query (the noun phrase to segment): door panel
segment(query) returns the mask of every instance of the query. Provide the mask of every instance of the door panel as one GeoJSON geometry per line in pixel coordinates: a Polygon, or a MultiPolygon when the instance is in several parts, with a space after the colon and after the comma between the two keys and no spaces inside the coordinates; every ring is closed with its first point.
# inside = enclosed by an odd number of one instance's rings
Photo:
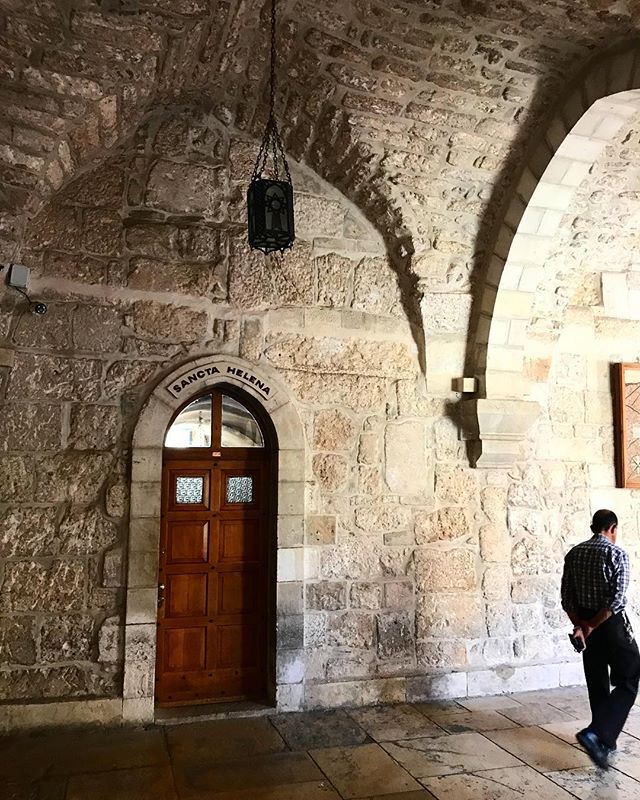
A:
{"type": "Polygon", "coordinates": [[[167,670],[171,672],[180,672],[186,670],[203,670],[206,666],[206,629],[202,627],[192,627],[188,628],[177,628],[169,629],[164,632],[164,641],[166,652],[166,658],[165,665],[167,670]]]}
{"type": "Polygon", "coordinates": [[[217,663],[220,668],[255,668],[257,664],[257,647],[258,643],[256,626],[245,624],[219,626],[217,630],[218,636],[217,663]]]}
{"type": "Polygon", "coordinates": [[[190,574],[189,573],[168,575],[166,579],[166,618],[185,617],[196,617],[207,616],[207,591],[208,575],[200,573],[190,574]]]}
{"type": "Polygon", "coordinates": [[[205,520],[195,520],[185,521],[174,520],[167,523],[167,551],[166,556],[167,564],[192,563],[206,563],[208,559],[209,531],[209,522],[205,520]]]}
{"type": "Polygon", "coordinates": [[[163,471],[163,491],[160,582],[164,587],[158,614],[159,633],[156,678],[156,696],[159,704],[170,705],[246,698],[264,699],[267,686],[267,626],[269,621],[267,480],[269,453],[256,448],[251,452],[204,452],[184,458],[168,457],[166,450],[163,471]]]}
{"type": "Polygon", "coordinates": [[[238,562],[257,561],[261,556],[261,537],[262,533],[259,519],[245,518],[221,521],[219,540],[219,564],[238,562]]]}
{"type": "Polygon", "coordinates": [[[255,571],[222,572],[218,577],[217,610],[217,615],[240,614],[255,614],[258,610],[257,584],[255,571]]]}

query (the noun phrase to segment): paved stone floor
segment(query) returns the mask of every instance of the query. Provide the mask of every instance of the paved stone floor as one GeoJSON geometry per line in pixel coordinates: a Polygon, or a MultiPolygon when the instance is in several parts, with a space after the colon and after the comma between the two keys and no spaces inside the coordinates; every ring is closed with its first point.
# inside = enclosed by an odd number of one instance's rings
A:
{"type": "Polygon", "coordinates": [[[562,689],[496,697],[212,721],[139,729],[126,728],[40,733],[0,738],[0,796],[4,800],[333,800],[429,800],[507,800],[529,798],[536,800],[638,800],[640,796],[640,707],[633,710],[608,773],[595,768],[573,739],[575,732],[587,722],[588,708],[585,689],[562,689]]]}

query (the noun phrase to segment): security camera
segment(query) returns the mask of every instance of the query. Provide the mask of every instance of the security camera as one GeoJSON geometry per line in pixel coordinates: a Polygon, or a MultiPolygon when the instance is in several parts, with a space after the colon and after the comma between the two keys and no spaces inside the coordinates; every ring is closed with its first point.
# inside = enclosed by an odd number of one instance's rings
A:
{"type": "Polygon", "coordinates": [[[31,312],[36,315],[45,315],[48,310],[47,304],[40,302],[33,302],[31,305],[31,312]]]}

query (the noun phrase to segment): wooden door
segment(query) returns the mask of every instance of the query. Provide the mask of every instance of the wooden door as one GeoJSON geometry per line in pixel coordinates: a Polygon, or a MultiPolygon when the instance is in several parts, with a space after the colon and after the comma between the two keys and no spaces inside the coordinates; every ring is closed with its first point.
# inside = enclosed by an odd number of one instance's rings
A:
{"type": "MultiPolygon", "coordinates": [[[[165,450],[163,470],[163,491],[156,683],[156,697],[159,704],[170,705],[244,699],[265,699],[267,671],[268,581],[268,507],[269,503],[268,460],[265,448],[208,448],[165,450]]],[[[220,407],[220,398],[213,396],[213,433],[215,446],[216,406],[220,407]]]]}

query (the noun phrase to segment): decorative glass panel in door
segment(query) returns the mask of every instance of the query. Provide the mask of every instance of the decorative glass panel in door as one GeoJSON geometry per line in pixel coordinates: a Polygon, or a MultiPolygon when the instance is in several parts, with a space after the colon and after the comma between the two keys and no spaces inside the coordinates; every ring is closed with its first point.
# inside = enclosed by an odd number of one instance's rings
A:
{"type": "Polygon", "coordinates": [[[251,503],[253,498],[253,477],[249,476],[232,476],[227,478],[226,497],[227,504],[247,503],[251,503]]]}
{"type": "Polygon", "coordinates": [[[203,501],[204,485],[204,478],[200,476],[178,476],[176,479],[176,493],[175,502],[178,504],[201,504],[203,501]]]}

